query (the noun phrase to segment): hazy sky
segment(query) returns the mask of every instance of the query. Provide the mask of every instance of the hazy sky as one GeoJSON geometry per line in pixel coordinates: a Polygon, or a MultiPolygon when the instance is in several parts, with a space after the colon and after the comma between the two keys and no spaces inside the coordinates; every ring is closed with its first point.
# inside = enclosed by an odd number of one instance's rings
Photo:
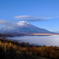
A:
{"type": "Polygon", "coordinates": [[[7,24],[16,23],[20,21],[24,21],[23,20],[28,22],[33,25],[37,26],[37,27],[46,29],[50,31],[57,32],[59,32],[59,0],[0,0],[0,28],[5,27],[3,25],[7,26],[4,24],[9,23],[7,24]]]}

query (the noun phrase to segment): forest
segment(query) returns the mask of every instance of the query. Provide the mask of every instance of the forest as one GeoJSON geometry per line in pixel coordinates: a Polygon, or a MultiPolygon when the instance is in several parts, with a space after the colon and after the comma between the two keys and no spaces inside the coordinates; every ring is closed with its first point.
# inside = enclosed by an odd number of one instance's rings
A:
{"type": "Polygon", "coordinates": [[[59,47],[55,46],[46,46],[44,45],[40,47],[41,46],[33,46],[33,43],[32,45],[28,45],[30,44],[28,43],[23,42],[19,43],[17,41],[13,41],[5,39],[0,39],[0,58],[3,59],[59,59],[59,47]]]}

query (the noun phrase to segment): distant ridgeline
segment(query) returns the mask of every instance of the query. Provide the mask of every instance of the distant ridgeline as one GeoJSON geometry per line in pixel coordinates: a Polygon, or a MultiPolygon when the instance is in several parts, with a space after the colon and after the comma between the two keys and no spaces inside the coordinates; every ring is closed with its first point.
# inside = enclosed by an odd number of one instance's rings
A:
{"type": "Polygon", "coordinates": [[[16,33],[3,33],[5,34],[1,33],[0,32],[0,37],[9,37],[18,36],[22,36],[26,34],[16,33]]]}

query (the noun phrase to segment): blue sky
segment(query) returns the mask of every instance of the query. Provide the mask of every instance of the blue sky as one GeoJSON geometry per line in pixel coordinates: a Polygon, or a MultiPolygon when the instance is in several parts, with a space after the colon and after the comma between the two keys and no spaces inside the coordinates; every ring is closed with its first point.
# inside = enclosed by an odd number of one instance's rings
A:
{"type": "Polygon", "coordinates": [[[24,21],[23,20],[28,22],[33,25],[37,26],[37,27],[46,29],[50,31],[57,32],[59,32],[59,0],[0,0],[0,28],[5,27],[3,26],[7,26],[5,25],[8,21],[9,24],[14,23],[16,23],[20,21],[24,21]]]}

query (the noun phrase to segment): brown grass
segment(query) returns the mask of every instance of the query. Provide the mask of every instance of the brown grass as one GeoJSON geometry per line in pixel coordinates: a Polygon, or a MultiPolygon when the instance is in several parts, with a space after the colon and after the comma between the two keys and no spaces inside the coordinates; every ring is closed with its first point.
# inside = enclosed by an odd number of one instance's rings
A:
{"type": "MultiPolygon", "coordinates": [[[[35,56],[38,56],[38,57],[55,58],[55,59],[59,59],[59,47],[56,46],[54,47],[53,46],[42,46],[42,47],[33,46],[32,48],[29,44],[29,43],[26,43],[24,42],[21,44],[16,42],[8,41],[8,40],[2,40],[2,39],[0,39],[0,57],[1,59],[41,59],[41,58],[37,58],[37,57],[35,57],[35,56]],[[26,44],[26,47],[25,47],[26,44]],[[34,57],[33,56],[34,56],[34,57]]],[[[43,58],[44,59],[44,58],[43,58]]]]}

